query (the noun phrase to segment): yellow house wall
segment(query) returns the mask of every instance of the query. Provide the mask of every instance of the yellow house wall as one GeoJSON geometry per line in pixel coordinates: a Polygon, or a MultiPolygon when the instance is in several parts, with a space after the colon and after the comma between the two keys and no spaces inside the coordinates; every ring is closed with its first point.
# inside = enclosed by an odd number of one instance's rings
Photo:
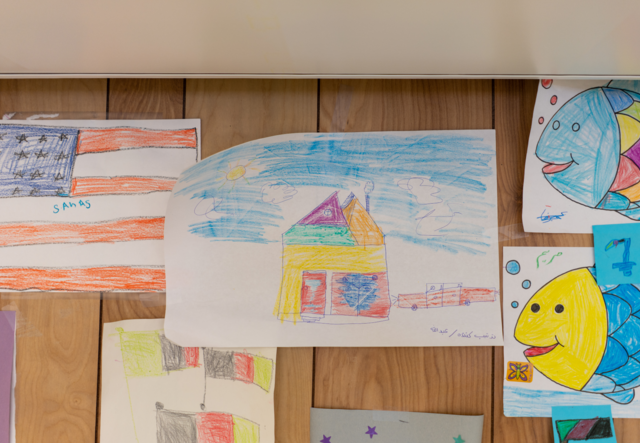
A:
{"type": "Polygon", "coordinates": [[[286,245],[283,250],[283,273],[279,295],[274,311],[281,320],[300,320],[301,300],[302,271],[318,270],[359,273],[380,272],[386,272],[387,270],[384,245],[374,246],[322,246],[300,245],[286,245]]]}

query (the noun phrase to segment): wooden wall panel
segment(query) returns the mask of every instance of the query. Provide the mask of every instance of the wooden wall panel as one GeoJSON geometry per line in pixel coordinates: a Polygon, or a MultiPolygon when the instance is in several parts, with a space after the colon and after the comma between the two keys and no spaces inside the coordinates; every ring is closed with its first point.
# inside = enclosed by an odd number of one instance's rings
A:
{"type": "Polygon", "coordinates": [[[108,118],[112,120],[119,119],[179,119],[183,117],[184,95],[184,79],[110,79],[109,84],[109,101],[108,118]]]}
{"type": "Polygon", "coordinates": [[[264,80],[252,79],[208,80],[188,79],[187,83],[186,98],[186,118],[201,118],[203,133],[202,158],[228,148],[246,142],[275,135],[299,132],[317,132],[317,80],[264,80]]]}
{"type": "MultiPolygon", "coordinates": [[[[326,408],[403,410],[425,412],[485,415],[483,442],[490,442],[491,433],[492,347],[463,347],[459,348],[317,348],[316,353],[314,407],[326,408]]],[[[321,80],[320,85],[320,131],[350,131],[480,129],[492,129],[492,82],[488,80],[321,80]]]]}
{"type": "MultiPolygon", "coordinates": [[[[317,80],[194,80],[188,79],[186,89],[186,118],[201,118],[202,132],[202,158],[242,143],[269,136],[300,132],[317,132],[317,80]]],[[[313,359],[313,348],[278,348],[275,399],[276,419],[276,443],[301,443],[309,440],[309,410],[311,406],[313,359]]]]}
{"type": "Polygon", "coordinates": [[[106,115],[106,95],[107,79],[35,79],[33,80],[0,80],[0,114],[16,113],[14,119],[23,119],[35,114],[59,114],[58,119],[104,119],[106,115]]]}
{"type": "MultiPolygon", "coordinates": [[[[0,297],[0,309],[18,311],[17,348],[16,426],[16,436],[19,443],[50,441],[65,442],[93,442],[95,436],[98,371],[100,296],[96,293],[72,294],[47,293],[2,293],[0,297]]],[[[13,118],[24,118],[36,114],[59,114],[59,118],[71,119],[106,118],[106,80],[70,80],[0,80],[0,115],[16,113],[13,118]]]]}
{"type": "Polygon", "coordinates": [[[98,370],[98,351],[100,295],[96,293],[66,294],[56,293],[2,293],[0,297],[0,309],[17,311],[17,384],[15,392],[16,400],[16,436],[19,443],[38,443],[46,441],[67,442],[93,442],[95,436],[98,370]]]}

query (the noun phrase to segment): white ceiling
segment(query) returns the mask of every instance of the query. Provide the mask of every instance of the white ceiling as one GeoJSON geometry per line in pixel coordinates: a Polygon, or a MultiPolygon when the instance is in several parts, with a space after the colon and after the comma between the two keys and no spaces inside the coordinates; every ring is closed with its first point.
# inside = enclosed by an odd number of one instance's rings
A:
{"type": "Polygon", "coordinates": [[[437,1],[417,0],[13,0],[3,2],[0,34],[0,75],[90,75],[261,76],[472,76],[623,76],[640,75],[640,0],[441,0],[437,1]]]}

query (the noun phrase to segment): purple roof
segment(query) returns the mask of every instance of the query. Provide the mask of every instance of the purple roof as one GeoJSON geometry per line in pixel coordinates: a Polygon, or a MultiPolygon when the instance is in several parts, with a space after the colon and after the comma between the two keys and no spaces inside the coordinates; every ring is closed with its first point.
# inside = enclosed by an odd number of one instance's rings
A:
{"type": "Polygon", "coordinates": [[[307,225],[319,225],[342,226],[348,226],[347,222],[342,211],[338,198],[338,192],[336,191],[306,216],[298,222],[298,224],[307,225]]]}

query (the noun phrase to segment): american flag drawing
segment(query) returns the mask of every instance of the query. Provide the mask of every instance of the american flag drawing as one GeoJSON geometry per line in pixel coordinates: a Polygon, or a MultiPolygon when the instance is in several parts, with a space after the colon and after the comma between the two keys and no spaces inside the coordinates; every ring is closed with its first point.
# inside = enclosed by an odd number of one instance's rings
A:
{"type": "Polygon", "coordinates": [[[27,122],[0,124],[0,290],[82,291],[163,291],[165,287],[162,244],[166,204],[171,190],[182,170],[193,165],[199,158],[199,120],[178,120],[145,122],[57,122],[44,125],[27,122]]]}

